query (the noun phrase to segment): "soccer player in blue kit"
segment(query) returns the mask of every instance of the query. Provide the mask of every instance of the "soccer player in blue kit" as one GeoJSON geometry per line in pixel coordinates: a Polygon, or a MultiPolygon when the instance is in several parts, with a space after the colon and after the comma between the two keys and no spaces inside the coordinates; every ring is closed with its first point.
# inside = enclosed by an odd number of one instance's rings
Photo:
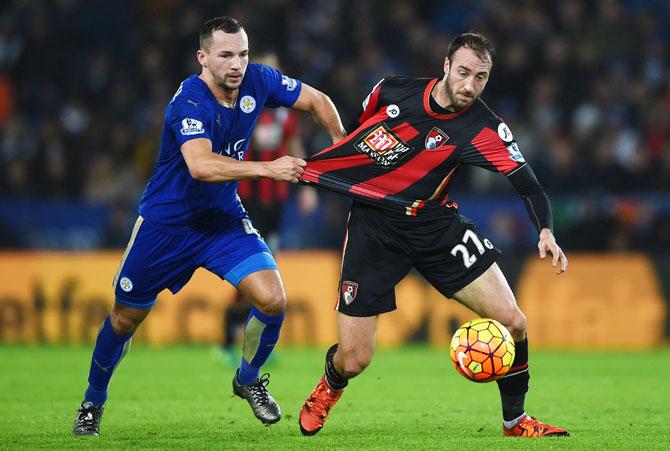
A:
{"type": "Polygon", "coordinates": [[[285,156],[269,162],[242,161],[262,107],[285,106],[310,113],[336,143],[346,135],[336,108],[325,94],[266,65],[248,64],[249,50],[247,34],[238,21],[229,17],[217,17],[206,22],[200,30],[197,57],[203,71],[184,80],[167,106],[158,161],[140,202],[139,215],[114,281],[115,303],[102,325],[95,343],[84,400],[78,410],[72,431],[76,435],[99,435],[99,427],[112,374],[128,349],[132,335],[151,310],[159,292],[167,288],[175,294],[185,285],[198,267],[203,267],[234,285],[253,305],[246,324],[243,357],[232,383],[234,394],[247,400],[257,418],[266,425],[280,421],[281,409],[266,389],[269,374],[259,378],[261,368],[277,342],[283,320],[286,300],[282,281],[270,250],[253,226],[237,195],[237,180],[263,177],[277,181],[296,183],[306,164],[304,160],[285,156]]]}

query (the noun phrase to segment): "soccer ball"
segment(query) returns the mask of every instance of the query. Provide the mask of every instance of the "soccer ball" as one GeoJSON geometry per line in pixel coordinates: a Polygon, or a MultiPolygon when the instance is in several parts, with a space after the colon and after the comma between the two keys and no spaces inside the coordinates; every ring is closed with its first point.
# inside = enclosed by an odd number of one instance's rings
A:
{"type": "Polygon", "coordinates": [[[485,318],[480,318],[464,323],[455,333],[450,344],[450,354],[453,365],[462,376],[474,382],[491,382],[504,376],[510,369],[514,360],[515,352],[514,340],[508,330],[496,320],[485,318]]]}

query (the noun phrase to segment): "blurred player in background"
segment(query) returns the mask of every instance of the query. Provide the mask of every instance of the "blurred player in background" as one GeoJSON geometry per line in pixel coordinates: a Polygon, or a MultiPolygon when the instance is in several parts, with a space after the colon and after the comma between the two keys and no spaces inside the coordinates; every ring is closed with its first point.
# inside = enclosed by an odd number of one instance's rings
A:
{"type": "MultiPolygon", "coordinates": [[[[250,146],[245,156],[245,160],[254,161],[272,161],[286,155],[301,159],[306,157],[300,134],[299,117],[297,112],[288,108],[264,108],[259,116],[250,146]]],[[[289,196],[288,185],[264,178],[241,180],[238,187],[238,193],[255,226],[275,255],[280,250],[280,229],[282,218],[283,207],[289,196]]],[[[225,308],[223,318],[223,337],[221,349],[225,358],[236,366],[235,346],[238,337],[243,331],[251,306],[238,291],[235,296],[225,308]]],[[[306,215],[311,213],[318,207],[318,196],[314,188],[306,186],[299,186],[297,194],[299,212],[306,215]]],[[[280,69],[277,55],[273,52],[267,52],[254,59],[257,63],[280,69]]]]}
{"type": "Polygon", "coordinates": [[[285,296],[283,285],[271,252],[252,224],[237,195],[237,180],[267,178],[275,181],[295,183],[305,164],[304,160],[288,156],[264,162],[243,161],[254,127],[263,107],[288,107],[308,112],[323,126],[335,142],[343,137],[344,131],[336,109],[326,95],[265,65],[248,63],[249,51],[247,34],[237,20],[227,17],[217,17],[206,22],[200,30],[197,57],[203,71],[184,80],[167,106],[158,161],[140,202],[138,218],[114,281],[116,303],[100,328],[93,352],[87,388],[72,430],[76,435],[97,435],[111,377],[119,362],[128,350],[132,335],[151,310],[159,293],[167,287],[175,294],[185,285],[198,267],[203,267],[234,285],[253,305],[246,326],[243,359],[233,379],[233,393],[247,400],[257,418],[267,425],[279,421],[281,409],[267,391],[268,375],[259,377],[261,367],[272,351],[277,341],[284,316],[285,296]]]}
{"type": "Polygon", "coordinates": [[[508,328],[515,340],[516,356],[508,376],[497,381],[502,399],[503,433],[507,436],[552,436],[569,435],[566,430],[540,422],[526,414],[524,403],[529,381],[527,323],[506,280],[495,261],[500,252],[490,241],[479,234],[472,223],[458,214],[458,206],[448,198],[454,174],[461,165],[474,165],[505,174],[525,202],[530,218],[539,232],[538,250],[542,259],[550,252],[557,275],[567,270],[568,260],[554,239],[550,203],[530,166],[525,161],[509,128],[480,98],[489,78],[494,63],[494,47],[484,36],[472,32],[454,37],[444,62],[444,76],[440,79],[389,77],[378,83],[363,103],[363,108],[347,139],[310,158],[301,180],[355,197],[347,225],[337,308],[339,312],[339,341],[326,352],[324,376],[303,405],[299,420],[302,433],[311,436],[319,431],[350,379],[361,373],[369,364],[373,356],[378,315],[396,309],[394,288],[414,266],[444,297],[457,300],[481,316],[496,319],[508,328]]]}

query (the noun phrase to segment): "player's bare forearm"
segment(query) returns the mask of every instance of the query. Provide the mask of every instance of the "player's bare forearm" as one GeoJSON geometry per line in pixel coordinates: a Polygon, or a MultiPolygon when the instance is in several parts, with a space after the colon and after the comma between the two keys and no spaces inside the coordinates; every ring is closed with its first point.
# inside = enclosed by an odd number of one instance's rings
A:
{"type": "Polygon", "coordinates": [[[229,157],[225,157],[217,154],[213,154],[209,158],[200,160],[192,165],[189,165],[189,170],[193,178],[197,180],[209,183],[221,183],[236,180],[261,178],[268,175],[268,171],[263,165],[258,162],[244,161],[239,161],[229,157]]]}
{"type": "Polygon", "coordinates": [[[297,177],[303,172],[303,168],[306,164],[304,160],[287,156],[268,162],[242,161],[212,152],[211,143],[208,139],[195,139],[182,144],[182,154],[192,177],[197,180],[209,183],[220,183],[245,179],[267,178],[277,181],[297,183],[297,177]]]}
{"type": "Polygon", "coordinates": [[[239,161],[232,158],[214,154],[212,154],[212,158],[201,163],[196,179],[210,183],[218,183],[246,179],[266,178],[274,181],[298,183],[298,176],[303,173],[303,169],[306,164],[304,160],[287,156],[268,162],[239,161]]]}
{"type": "Polygon", "coordinates": [[[329,134],[332,140],[333,144],[338,142],[346,137],[346,132],[342,123],[339,115],[333,103],[329,97],[323,94],[323,98],[319,100],[318,106],[312,113],[315,119],[329,134]]]}
{"type": "Polygon", "coordinates": [[[322,92],[308,85],[303,83],[300,95],[294,104],[292,108],[305,112],[311,113],[317,123],[318,123],[327,131],[334,143],[346,137],[346,133],[337,110],[330,98],[322,92]]]}
{"type": "Polygon", "coordinates": [[[559,275],[566,271],[568,266],[568,259],[562,250],[558,245],[550,228],[541,228],[539,235],[538,247],[540,258],[544,259],[549,251],[552,257],[552,265],[556,270],[556,274],[559,275]]]}

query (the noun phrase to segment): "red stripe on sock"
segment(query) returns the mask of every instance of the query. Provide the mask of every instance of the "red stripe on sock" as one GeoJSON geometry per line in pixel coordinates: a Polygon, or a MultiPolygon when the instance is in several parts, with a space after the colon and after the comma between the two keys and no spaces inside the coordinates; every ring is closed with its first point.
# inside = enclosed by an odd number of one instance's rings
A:
{"type": "Polygon", "coordinates": [[[510,369],[507,374],[509,375],[513,373],[522,371],[528,368],[528,363],[524,363],[526,364],[519,365],[515,367],[510,368],[510,369]]]}

